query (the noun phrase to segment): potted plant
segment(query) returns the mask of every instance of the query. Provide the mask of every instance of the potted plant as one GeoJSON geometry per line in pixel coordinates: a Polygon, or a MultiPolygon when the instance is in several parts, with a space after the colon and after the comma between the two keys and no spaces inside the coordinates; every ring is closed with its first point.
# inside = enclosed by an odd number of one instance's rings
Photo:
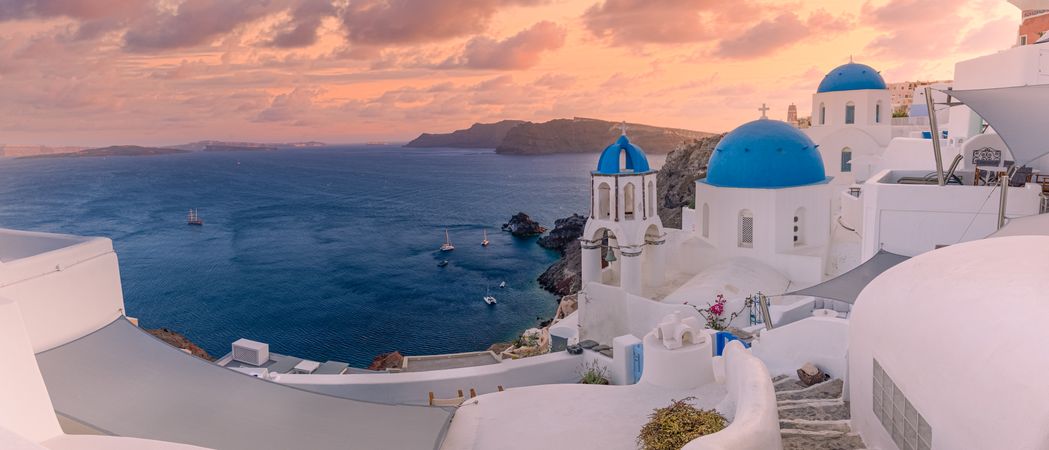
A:
{"type": "Polygon", "coordinates": [[[695,397],[690,397],[679,400],[672,400],[669,406],[655,409],[650,416],[650,420],[642,428],[636,440],[638,448],[644,450],[678,450],[696,438],[715,433],[724,429],[727,425],[726,419],[714,410],[702,410],[691,404],[695,397]]]}
{"type": "Polygon", "coordinates": [[[741,308],[737,311],[725,316],[725,306],[727,302],[722,293],[717,295],[714,303],[707,303],[707,306],[702,308],[685,302],[685,304],[693,307],[706,320],[706,324],[709,328],[720,331],[724,330],[731,324],[734,319],[742,314],[753,303],[752,299],[748,297],[741,308]]]}

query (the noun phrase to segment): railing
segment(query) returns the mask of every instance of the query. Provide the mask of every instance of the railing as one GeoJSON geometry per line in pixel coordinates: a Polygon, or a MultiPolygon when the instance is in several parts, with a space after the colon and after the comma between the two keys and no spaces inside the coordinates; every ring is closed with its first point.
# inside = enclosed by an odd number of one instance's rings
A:
{"type": "Polygon", "coordinates": [[[854,197],[859,198],[860,198],[861,194],[861,188],[859,187],[850,187],[848,193],[854,197]]]}

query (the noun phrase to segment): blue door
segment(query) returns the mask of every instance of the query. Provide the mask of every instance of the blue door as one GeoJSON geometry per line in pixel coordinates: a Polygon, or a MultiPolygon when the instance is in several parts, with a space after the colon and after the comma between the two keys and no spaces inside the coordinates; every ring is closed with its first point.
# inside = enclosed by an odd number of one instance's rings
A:
{"type": "Polygon", "coordinates": [[[643,346],[640,342],[630,346],[631,352],[631,377],[630,384],[637,383],[641,379],[643,368],[643,346]]]}

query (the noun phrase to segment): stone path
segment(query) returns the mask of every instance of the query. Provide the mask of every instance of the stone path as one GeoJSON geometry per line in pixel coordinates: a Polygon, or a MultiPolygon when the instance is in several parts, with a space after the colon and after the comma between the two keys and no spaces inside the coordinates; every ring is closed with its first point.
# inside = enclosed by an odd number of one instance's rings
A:
{"type": "Polygon", "coordinates": [[[778,403],[783,450],[843,450],[864,449],[865,445],[859,435],[852,432],[849,424],[850,414],[848,402],[843,401],[843,382],[839,379],[834,379],[809,387],[804,386],[798,379],[783,375],[773,378],[778,403]]]}

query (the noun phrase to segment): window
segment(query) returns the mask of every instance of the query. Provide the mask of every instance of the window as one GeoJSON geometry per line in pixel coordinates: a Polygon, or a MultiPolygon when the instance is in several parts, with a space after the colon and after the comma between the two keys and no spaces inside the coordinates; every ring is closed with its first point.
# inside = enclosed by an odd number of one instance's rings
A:
{"type": "Polygon", "coordinates": [[[1019,45],[1027,45],[1027,36],[1025,35],[1020,35],[1019,38],[1019,45]]]}
{"type": "Polygon", "coordinates": [[[598,205],[597,203],[598,213],[597,217],[600,219],[610,219],[611,201],[610,188],[607,183],[601,183],[598,189],[598,205]]]}
{"type": "Polygon", "coordinates": [[[819,124],[821,125],[825,125],[826,121],[826,110],[825,106],[822,102],[819,107],[819,124]]]}
{"type": "Polygon", "coordinates": [[[851,166],[852,153],[850,147],[844,147],[841,152],[841,172],[851,172],[852,167],[851,166]]]}
{"type": "Polygon", "coordinates": [[[702,220],[701,229],[702,237],[709,238],[710,214],[710,208],[708,203],[704,203],[702,209],[702,220]]]}
{"type": "Polygon", "coordinates": [[[881,123],[881,114],[882,106],[881,102],[876,103],[875,114],[875,123],[881,123]]]}
{"type": "Polygon", "coordinates": [[[739,213],[739,231],[738,246],[742,248],[753,248],[754,220],[752,213],[748,210],[744,210],[739,213]]]}
{"type": "Polygon", "coordinates": [[[845,113],[845,124],[855,124],[855,105],[852,101],[846,104],[845,113]]]}
{"type": "Polygon", "coordinates": [[[931,426],[909,401],[887,373],[883,369],[876,358],[873,362],[873,379],[872,388],[873,410],[875,415],[900,449],[913,450],[931,450],[932,434],[931,426]]]}
{"type": "Polygon", "coordinates": [[[797,209],[794,215],[792,224],[793,228],[793,242],[795,247],[799,247],[804,245],[804,226],[805,210],[803,207],[797,209]]]}
{"type": "Polygon", "coordinates": [[[623,189],[624,207],[624,218],[628,220],[633,220],[635,217],[636,198],[635,200],[635,186],[631,183],[627,183],[623,189]]]}

